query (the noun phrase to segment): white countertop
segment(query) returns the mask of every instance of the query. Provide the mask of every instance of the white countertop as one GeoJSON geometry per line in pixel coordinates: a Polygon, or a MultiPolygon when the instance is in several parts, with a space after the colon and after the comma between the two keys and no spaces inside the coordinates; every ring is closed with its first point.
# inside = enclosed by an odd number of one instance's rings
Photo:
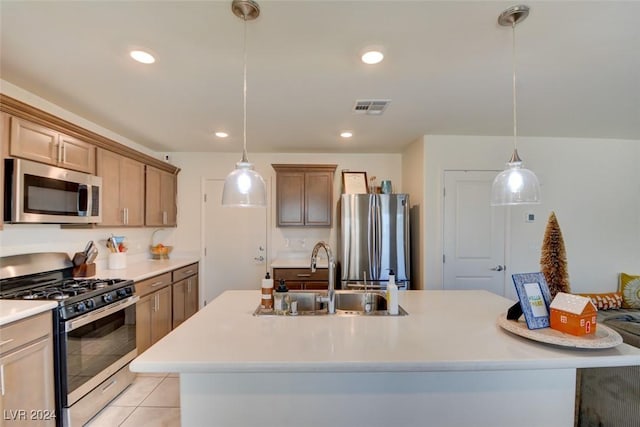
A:
{"type": "Polygon", "coordinates": [[[512,301],[484,291],[400,291],[399,302],[410,315],[398,317],[370,316],[280,316],[256,317],[252,315],[260,300],[259,291],[226,291],[132,362],[131,369],[137,372],[168,372],[189,373],[212,372],[361,372],[390,371],[402,372],[545,369],[632,365],[640,364],[640,349],[623,344],[613,348],[597,350],[567,349],[536,342],[510,334],[497,326],[496,319],[512,305],[512,301]]]}
{"type": "Polygon", "coordinates": [[[197,257],[186,257],[172,258],[165,260],[154,260],[146,258],[134,257],[127,259],[127,268],[123,269],[110,269],[97,265],[95,277],[105,279],[113,278],[128,279],[139,281],[200,261],[197,257]]]}
{"type": "MultiPolygon", "coordinates": [[[[132,256],[127,262],[127,269],[116,269],[112,270],[102,267],[98,264],[96,268],[96,274],[91,277],[106,279],[112,278],[127,279],[138,281],[182,267],[199,261],[198,257],[185,257],[173,258],[166,260],[154,260],[132,256]]],[[[0,301],[0,325],[2,325],[34,315],[54,308],[58,305],[56,301],[1,300],[0,301]]]]}
{"type": "Polygon", "coordinates": [[[50,301],[44,300],[40,301],[28,300],[0,300],[0,326],[19,320],[56,308],[58,304],[56,301],[50,301]]]}

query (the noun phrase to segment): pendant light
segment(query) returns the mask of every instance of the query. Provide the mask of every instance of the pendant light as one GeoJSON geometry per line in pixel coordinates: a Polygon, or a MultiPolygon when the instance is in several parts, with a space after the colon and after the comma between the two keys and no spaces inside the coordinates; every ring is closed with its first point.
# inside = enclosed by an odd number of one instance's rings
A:
{"type": "Polygon", "coordinates": [[[514,151],[507,164],[507,168],[495,177],[491,191],[491,205],[496,206],[530,204],[540,203],[540,186],[536,175],[531,171],[522,167],[522,161],[518,154],[517,147],[516,80],[516,70],[515,59],[516,53],[515,26],[529,15],[529,7],[525,5],[517,5],[507,9],[498,17],[498,23],[502,26],[511,26],[513,39],[512,52],[512,78],[514,151]]]}
{"type": "Polygon", "coordinates": [[[222,206],[229,207],[266,207],[266,186],[264,180],[254,169],[253,164],[248,161],[246,145],[247,139],[247,70],[246,25],[247,21],[256,19],[260,13],[259,5],[254,0],[233,0],[232,5],[232,10],[235,15],[243,19],[244,31],[243,50],[244,54],[243,65],[243,146],[242,159],[236,164],[235,168],[225,179],[222,198],[222,206]]]}

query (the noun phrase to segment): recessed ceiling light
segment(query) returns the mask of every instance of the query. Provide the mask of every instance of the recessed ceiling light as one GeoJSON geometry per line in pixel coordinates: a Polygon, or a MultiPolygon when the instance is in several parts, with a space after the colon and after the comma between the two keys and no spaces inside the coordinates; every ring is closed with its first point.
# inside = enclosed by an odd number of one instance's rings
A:
{"type": "Polygon", "coordinates": [[[371,50],[364,53],[361,58],[364,63],[366,64],[370,64],[370,65],[379,63],[383,60],[384,56],[384,55],[381,51],[375,50],[371,50]]]}
{"type": "Polygon", "coordinates": [[[141,63],[147,64],[151,64],[155,62],[155,60],[154,56],[147,52],[140,50],[134,50],[130,52],[131,59],[132,58],[141,63]]]}
{"type": "Polygon", "coordinates": [[[229,136],[228,133],[221,131],[217,131],[219,132],[215,132],[215,136],[219,138],[225,138],[229,136]]]}
{"type": "Polygon", "coordinates": [[[340,133],[340,136],[343,138],[351,138],[353,135],[354,134],[350,131],[344,131],[340,133]]]}

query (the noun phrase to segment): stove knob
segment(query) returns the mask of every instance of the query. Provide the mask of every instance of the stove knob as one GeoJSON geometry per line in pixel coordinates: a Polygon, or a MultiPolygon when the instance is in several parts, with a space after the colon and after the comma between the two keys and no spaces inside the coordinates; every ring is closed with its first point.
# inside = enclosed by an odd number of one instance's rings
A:
{"type": "Polygon", "coordinates": [[[104,302],[108,303],[113,301],[113,298],[111,294],[106,294],[102,297],[104,302]]]}
{"type": "Polygon", "coordinates": [[[76,303],[75,308],[76,312],[82,312],[86,311],[87,308],[84,302],[81,302],[77,304],[76,303]]]}
{"type": "Polygon", "coordinates": [[[95,301],[94,303],[93,299],[89,299],[85,301],[85,302],[87,309],[93,309],[95,306],[95,301]]]}
{"type": "Polygon", "coordinates": [[[118,289],[117,291],[117,295],[120,297],[126,297],[127,294],[126,289],[118,289]]]}

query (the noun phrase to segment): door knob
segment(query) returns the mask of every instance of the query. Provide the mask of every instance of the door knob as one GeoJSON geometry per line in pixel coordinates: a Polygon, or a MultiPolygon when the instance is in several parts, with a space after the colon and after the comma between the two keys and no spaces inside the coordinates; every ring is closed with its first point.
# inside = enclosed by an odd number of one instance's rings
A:
{"type": "Polygon", "coordinates": [[[502,271],[506,269],[506,266],[498,265],[498,266],[491,268],[490,269],[490,270],[495,271],[502,271]]]}

